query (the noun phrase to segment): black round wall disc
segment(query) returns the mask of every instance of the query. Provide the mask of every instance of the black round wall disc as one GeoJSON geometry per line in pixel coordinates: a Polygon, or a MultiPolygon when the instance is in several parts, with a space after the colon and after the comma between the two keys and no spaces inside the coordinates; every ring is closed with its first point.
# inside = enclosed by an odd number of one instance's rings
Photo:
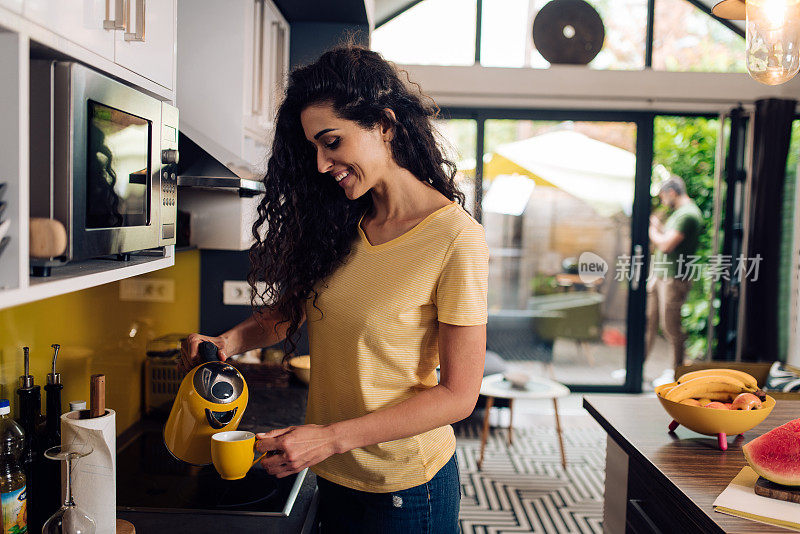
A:
{"type": "Polygon", "coordinates": [[[533,38],[535,47],[546,60],[552,64],[588,64],[599,52],[602,48],[605,36],[605,30],[601,17],[593,7],[584,0],[552,0],[537,12],[533,26],[533,38]]]}

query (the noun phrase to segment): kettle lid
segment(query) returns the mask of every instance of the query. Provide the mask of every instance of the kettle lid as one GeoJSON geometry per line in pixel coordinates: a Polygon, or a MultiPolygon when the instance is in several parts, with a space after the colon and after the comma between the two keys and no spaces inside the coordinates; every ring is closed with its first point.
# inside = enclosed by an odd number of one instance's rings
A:
{"type": "Polygon", "coordinates": [[[227,404],[235,401],[241,396],[244,389],[244,380],[238,370],[229,364],[217,361],[203,364],[197,368],[193,378],[193,386],[200,396],[210,402],[218,404],[227,404]]]}

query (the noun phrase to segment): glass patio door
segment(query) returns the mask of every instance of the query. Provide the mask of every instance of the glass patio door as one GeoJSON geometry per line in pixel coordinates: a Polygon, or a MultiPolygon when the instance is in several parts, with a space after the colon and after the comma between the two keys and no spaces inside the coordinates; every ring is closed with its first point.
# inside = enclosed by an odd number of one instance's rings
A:
{"type": "MultiPolygon", "coordinates": [[[[524,118],[487,116],[478,122],[478,139],[483,139],[482,164],[476,189],[490,253],[489,276],[489,317],[487,327],[487,351],[495,353],[514,369],[547,376],[581,391],[636,391],[642,375],[644,250],[646,233],[641,231],[649,197],[649,154],[644,155],[645,164],[639,161],[642,143],[638,132],[647,130],[646,117],[616,114],[538,114],[524,118]]],[[[475,169],[464,165],[460,172],[475,175],[475,169]]]]}
{"type": "Polygon", "coordinates": [[[490,253],[487,349],[515,369],[554,378],[577,391],[641,391],[670,378],[676,359],[675,343],[659,311],[648,316],[648,287],[655,272],[664,267],[648,234],[651,215],[667,221],[676,207],[662,204],[657,192],[662,181],[672,175],[681,177],[702,221],[695,248],[683,262],[694,280],[684,299],[677,305],[685,361],[711,357],[726,359],[735,348],[737,327],[736,294],[716,263],[734,253],[730,243],[737,238],[736,215],[741,209],[741,189],[714,175],[722,157],[739,154],[729,173],[742,176],[744,131],[728,118],[722,125],[718,116],[659,115],[648,113],[447,109],[449,119],[438,123],[452,147],[451,159],[457,163],[459,187],[466,193],[469,212],[484,225],[490,253]],[[645,343],[649,325],[651,343],[645,343]]]}
{"type": "Polygon", "coordinates": [[[654,118],[653,163],[651,215],[667,229],[674,228],[681,232],[680,242],[667,254],[655,239],[649,246],[653,265],[649,271],[647,301],[645,358],[643,376],[647,384],[672,381],[675,367],[692,361],[709,359],[714,352],[735,350],[738,312],[738,283],[730,274],[736,267],[735,259],[740,257],[742,203],[738,201],[744,187],[727,187],[718,170],[726,153],[737,160],[733,174],[744,178],[744,137],[742,128],[731,130],[730,121],[714,116],[659,115],[654,118]],[[675,184],[683,188],[683,195],[658,195],[661,189],[674,190],[675,184]],[[735,201],[725,200],[727,195],[733,195],[735,201]]]}

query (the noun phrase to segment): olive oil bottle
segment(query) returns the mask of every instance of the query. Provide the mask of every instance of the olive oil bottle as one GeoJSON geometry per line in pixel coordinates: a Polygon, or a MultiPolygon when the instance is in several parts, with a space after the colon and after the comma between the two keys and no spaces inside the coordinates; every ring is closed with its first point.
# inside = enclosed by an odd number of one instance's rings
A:
{"type": "Polygon", "coordinates": [[[23,448],[24,436],[23,429],[10,417],[10,402],[0,398],[0,534],[18,534],[27,533],[26,478],[23,470],[19,462],[19,456],[23,448]]]}

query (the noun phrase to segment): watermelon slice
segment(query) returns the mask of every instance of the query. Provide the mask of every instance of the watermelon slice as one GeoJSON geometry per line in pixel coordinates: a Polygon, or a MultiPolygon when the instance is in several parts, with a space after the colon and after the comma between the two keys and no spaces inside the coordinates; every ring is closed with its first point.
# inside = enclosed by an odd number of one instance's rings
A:
{"type": "Polygon", "coordinates": [[[762,477],[777,484],[792,486],[800,486],[800,419],[795,419],[762,435],[743,446],[742,450],[749,465],[762,477]]]}

